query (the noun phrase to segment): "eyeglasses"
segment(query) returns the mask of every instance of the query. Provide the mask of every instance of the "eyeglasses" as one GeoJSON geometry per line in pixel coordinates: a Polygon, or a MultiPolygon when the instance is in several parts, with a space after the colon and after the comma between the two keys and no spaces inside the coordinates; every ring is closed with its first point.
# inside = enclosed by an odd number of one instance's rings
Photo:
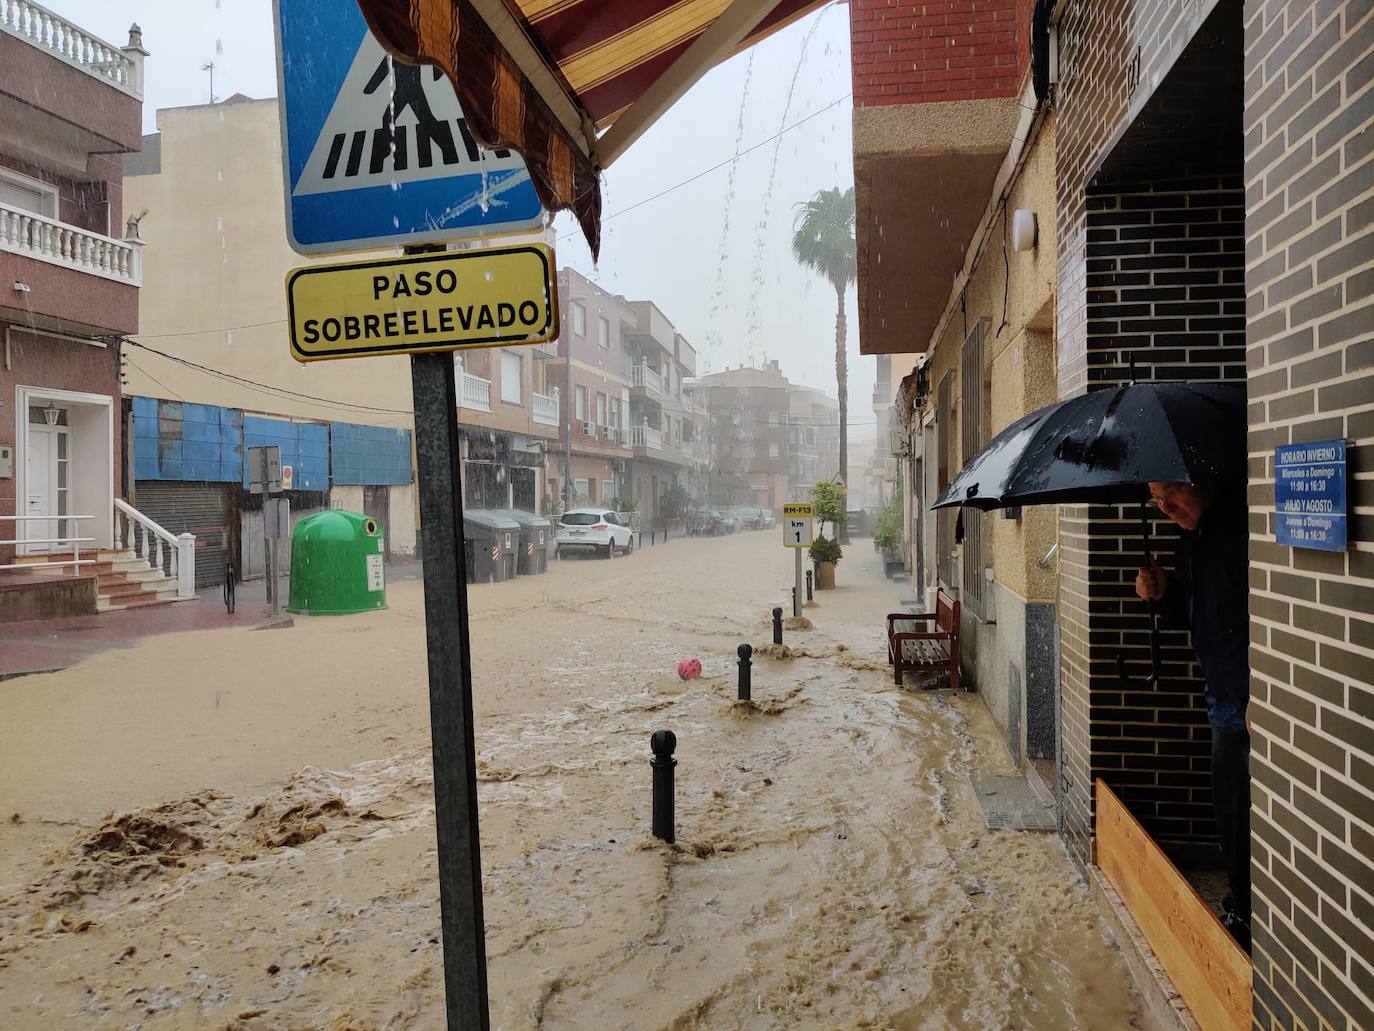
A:
{"type": "Polygon", "coordinates": [[[1161,494],[1154,494],[1152,493],[1147,503],[1153,508],[1162,510],[1167,505],[1172,505],[1176,494],[1176,488],[1169,487],[1161,494]]]}

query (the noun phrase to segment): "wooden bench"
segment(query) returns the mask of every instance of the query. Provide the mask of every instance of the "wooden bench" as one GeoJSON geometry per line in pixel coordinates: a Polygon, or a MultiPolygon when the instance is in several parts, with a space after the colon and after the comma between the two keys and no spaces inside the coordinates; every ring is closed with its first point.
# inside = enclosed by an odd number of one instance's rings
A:
{"type": "Polygon", "coordinates": [[[901,686],[905,672],[921,673],[948,671],[950,678],[950,687],[957,690],[959,686],[959,648],[960,602],[951,600],[943,589],[938,589],[935,613],[892,613],[887,616],[888,657],[893,669],[894,682],[901,686]],[[933,624],[933,629],[921,630],[922,624],[933,624]]]}

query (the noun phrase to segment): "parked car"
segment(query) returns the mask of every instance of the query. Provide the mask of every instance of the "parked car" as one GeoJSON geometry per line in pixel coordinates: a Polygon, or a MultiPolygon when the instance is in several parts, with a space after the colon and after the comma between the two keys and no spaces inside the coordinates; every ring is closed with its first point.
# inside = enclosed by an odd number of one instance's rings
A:
{"type": "Polygon", "coordinates": [[[559,520],[556,537],[556,556],[561,557],[563,552],[582,549],[595,551],[607,558],[612,558],[617,550],[629,555],[633,548],[633,533],[622,517],[616,512],[602,508],[577,508],[564,513],[559,520]]]}
{"type": "Polygon", "coordinates": [[[696,510],[689,513],[687,520],[687,531],[690,536],[718,536],[727,532],[727,525],[722,515],[718,512],[710,510],[696,510]]]}
{"type": "Polygon", "coordinates": [[[777,526],[777,520],[776,515],[772,509],[761,509],[762,516],[761,529],[775,529],[777,526]]]}

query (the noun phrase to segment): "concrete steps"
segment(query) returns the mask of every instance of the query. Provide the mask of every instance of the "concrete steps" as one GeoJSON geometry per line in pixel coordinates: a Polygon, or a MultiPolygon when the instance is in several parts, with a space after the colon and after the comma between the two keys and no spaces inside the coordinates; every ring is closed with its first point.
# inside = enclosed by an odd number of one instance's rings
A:
{"type": "MultiPolygon", "coordinates": [[[[130,550],[100,550],[81,553],[82,560],[93,559],[92,564],[80,566],[80,576],[95,576],[97,583],[96,611],[103,612],[176,603],[179,599],[176,579],[163,575],[130,550]]],[[[20,556],[16,561],[24,565],[72,559],[71,552],[20,556]]],[[[59,573],[58,567],[45,567],[59,573]]]]}

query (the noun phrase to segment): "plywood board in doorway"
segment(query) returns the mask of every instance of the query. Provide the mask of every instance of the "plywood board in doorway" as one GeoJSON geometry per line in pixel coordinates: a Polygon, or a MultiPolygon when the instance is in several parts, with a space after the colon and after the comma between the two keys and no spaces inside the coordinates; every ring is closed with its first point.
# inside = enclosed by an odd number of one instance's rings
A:
{"type": "Polygon", "coordinates": [[[1096,783],[1096,863],[1113,886],[1200,1026],[1209,1029],[1249,1029],[1252,1025],[1251,963],[1211,910],[1110,789],[1099,779],[1096,783]]]}

